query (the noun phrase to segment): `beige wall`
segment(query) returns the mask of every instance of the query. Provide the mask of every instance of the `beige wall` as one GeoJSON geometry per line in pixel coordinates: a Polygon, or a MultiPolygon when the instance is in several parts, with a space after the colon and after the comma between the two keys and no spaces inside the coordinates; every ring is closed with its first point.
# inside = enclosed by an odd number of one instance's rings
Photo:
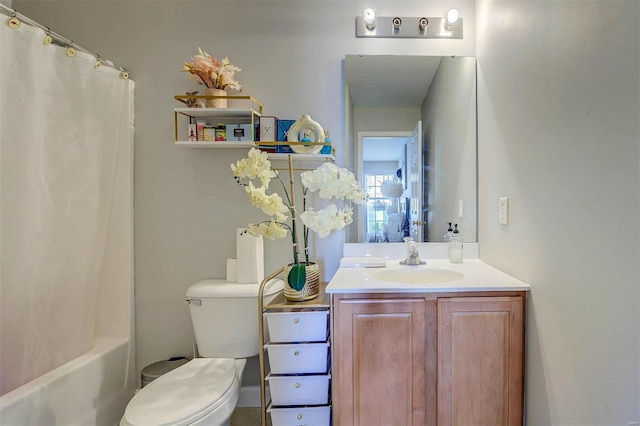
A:
{"type": "Polygon", "coordinates": [[[532,289],[528,306],[526,418],[528,425],[625,425],[640,421],[640,351],[639,347],[640,257],[639,145],[640,3],[636,1],[516,1],[496,0],[477,3],[478,110],[479,118],[479,235],[481,259],[531,284],[532,289]],[[498,200],[502,195],[510,197],[510,223],[507,227],[498,223],[498,200]]]}
{"type": "MultiPolygon", "coordinates": [[[[330,130],[337,152],[337,164],[344,165],[344,122],[342,63],[345,54],[382,54],[475,55],[475,4],[471,1],[372,1],[365,5],[355,1],[100,1],[85,2],[45,0],[37,2],[15,0],[13,5],[20,11],[68,38],[128,68],[136,82],[135,195],[135,287],[137,370],[155,361],[179,354],[189,355],[194,340],[187,308],[183,302],[186,289],[199,279],[225,276],[227,258],[234,255],[234,229],[263,217],[249,202],[245,194],[233,181],[228,165],[245,155],[242,151],[180,148],[173,144],[173,108],[179,105],[172,96],[199,88],[181,70],[183,62],[190,60],[199,46],[216,57],[226,56],[243,69],[238,75],[245,93],[264,102],[265,114],[294,119],[306,113],[330,130]],[[465,40],[381,40],[356,39],[354,21],[366,6],[373,7],[380,16],[401,14],[442,16],[453,4],[459,8],[465,24],[465,40]]],[[[323,266],[324,279],[330,279],[339,262],[344,234],[339,234],[315,244],[316,256],[323,266]]],[[[265,248],[267,273],[291,261],[286,241],[275,243],[268,241],[265,248]]]]}

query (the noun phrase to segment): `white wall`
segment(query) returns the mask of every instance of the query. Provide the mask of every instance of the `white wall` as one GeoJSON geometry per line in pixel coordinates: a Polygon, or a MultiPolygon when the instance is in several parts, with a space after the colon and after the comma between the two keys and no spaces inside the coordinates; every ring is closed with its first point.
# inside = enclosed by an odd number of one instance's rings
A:
{"type": "Polygon", "coordinates": [[[450,57],[443,57],[422,105],[423,139],[423,150],[428,152],[428,169],[427,197],[429,213],[423,220],[428,220],[429,241],[440,242],[447,229],[447,222],[457,223],[460,234],[464,241],[477,241],[477,227],[476,160],[477,156],[476,119],[476,58],[450,57]],[[463,218],[459,218],[459,201],[463,202],[463,218]]]}
{"type": "MultiPolygon", "coordinates": [[[[330,131],[337,151],[337,164],[344,165],[344,126],[343,59],[345,54],[475,55],[475,5],[473,1],[372,1],[365,4],[357,1],[175,1],[87,2],[46,0],[33,2],[15,0],[14,7],[68,38],[128,68],[136,84],[135,201],[135,270],[137,370],[155,361],[179,354],[189,355],[194,340],[187,308],[182,301],[187,287],[199,279],[225,276],[225,259],[234,255],[234,229],[263,217],[232,179],[229,164],[241,158],[245,152],[230,150],[187,149],[173,145],[173,108],[180,105],[172,96],[199,88],[181,71],[183,62],[190,60],[199,46],[216,57],[225,56],[243,69],[238,75],[245,93],[264,102],[266,115],[295,119],[306,112],[330,131]],[[465,24],[465,38],[460,40],[378,39],[355,39],[355,19],[365,7],[373,7],[379,15],[418,15],[441,16],[453,5],[459,8],[465,24]]],[[[329,280],[337,267],[345,233],[330,237],[316,245],[316,256],[323,266],[324,279],[329,280]]],[[[267,273],[290,261],[290,249],[284,241],[265,243],[267,273]]]]}
{"type": "Polygon", "coordinates": [[[478,105],[479,121],[479,235],[481,259],[532,284],[528,308],[526,418],[528,425],[627,425],[640,420],[640,357],[639,338],[640,270],[640,187],[639,183],[640,3],[636,1],[517,1],[496,0],[477,2],[478,105]],[[502,195],[510,197],[510,225],[498,224],[498,200],[502,195]]]}
{"type": "Polygon", "coordinates": [[[360,107],[354,107],[354,114],[353,135],[356,139],[359,131],[401,131],[412,132],[420,118],[420,108],[415,107],[411,108],[382,108],[360,107]]]}

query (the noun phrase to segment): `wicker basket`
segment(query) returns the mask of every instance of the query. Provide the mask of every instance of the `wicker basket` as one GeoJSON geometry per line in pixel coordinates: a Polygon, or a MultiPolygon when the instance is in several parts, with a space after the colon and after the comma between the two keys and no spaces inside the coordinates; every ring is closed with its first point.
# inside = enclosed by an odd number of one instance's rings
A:
{"type": "Polygon", "coordinates": [[[318,296],[320,291],[320,273],[318,264],[311,262],[305,267],[306,277],[306,281],[302,289],[296,290],[289,285],[288,279],[290,270],[296,264],[289,264],[285,269],[284,274],[285,280],[284,291],[284,295],[287,300],[294,301],[301,301],[310,300],[318,296]]]}

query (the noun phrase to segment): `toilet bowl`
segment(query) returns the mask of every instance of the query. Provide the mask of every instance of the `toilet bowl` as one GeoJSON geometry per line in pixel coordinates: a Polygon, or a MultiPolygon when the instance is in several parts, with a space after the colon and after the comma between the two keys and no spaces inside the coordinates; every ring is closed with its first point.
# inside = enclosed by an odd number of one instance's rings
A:
{"type": "MultiPolygon", "coordinates": [[[[196,358],[154,380],[138,392],[130,401],[120,422],[120,426],[170,426],[196,425],[205,426],[229,425],[231,416],[239,397],[246,358],[257,355],[259,350],[257,300],[259,285],[230,283],[223,280],[204,280],[192,285],[186,293],[200,357],[196,358]]],[[[282,280],[273,280],[264,287],[265,302],[269,301],[283,289],[282,280]]]]}
{"type": "Polygon", "coordinates": [[[196,358],[153,381],[134,396],[127,406],[120,426],[163,425],[181,426],[186,425],[229,425],[232,413],[238,400],[246,359],[214,358],[196,358]]]}

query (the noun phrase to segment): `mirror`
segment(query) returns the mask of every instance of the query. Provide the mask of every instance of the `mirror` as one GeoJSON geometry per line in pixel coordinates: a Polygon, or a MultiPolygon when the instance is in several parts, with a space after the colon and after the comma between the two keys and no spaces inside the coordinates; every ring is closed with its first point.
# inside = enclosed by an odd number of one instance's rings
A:
{"type": "Polygon", "coordinates": [[[348,228],[347,242],[402,242],[404,237],[409,236],[420,242],[442,242],[450,221],[457,225],[465,242],[477,242],[477,181],[476,62],[475,57],[370,55],[347,55],[344,62],[346,150],[347,167],[352,169],[368,192],[369,200],[354,213],[354,224],[348,228]]]}

